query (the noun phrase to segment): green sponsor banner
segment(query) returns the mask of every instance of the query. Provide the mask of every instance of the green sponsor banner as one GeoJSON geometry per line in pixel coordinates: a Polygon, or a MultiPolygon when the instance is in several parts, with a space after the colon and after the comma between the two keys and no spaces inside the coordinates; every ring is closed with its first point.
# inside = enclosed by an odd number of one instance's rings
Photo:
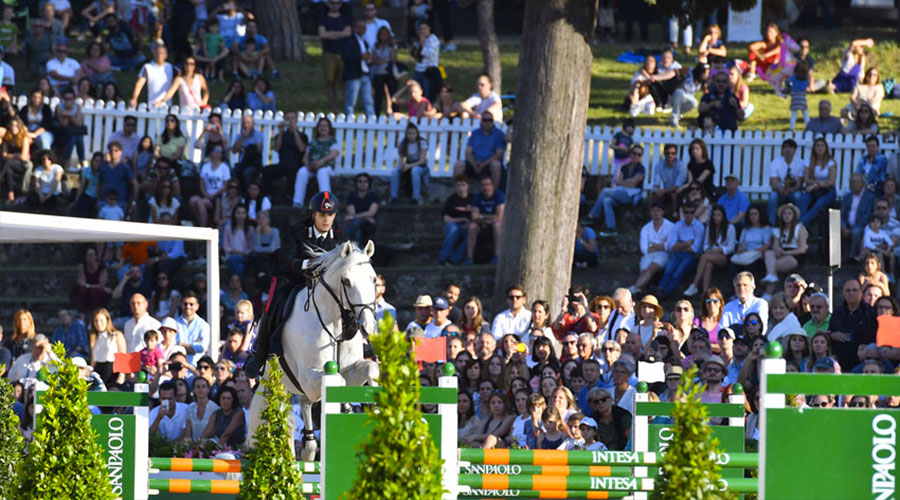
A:
{"type": "MultiPolygon", "coordinates": [[[[737,427],[717,425],[712,425],[713,437],[718,438],[720,442],[719,449],[727,453],[744,453],[744,427],[737,427]]],[[[672,424],[650,424],[648,430],[649,434],[648,439],[649,450],[664,454],[673,437],[672,424]]],[[[722,477],[744,478],[744,470],[736,468],[722,468],[721,473],[722,477]]],[[[660,468],[656,467],[649,467],[648,472],[648,477],[658,477],[660,468]]]]}
{"type": "MultiPolygon", "coordinates": [[[[326,414],[327,440],[327,461],[325,465],[326,473],[324,479],[326,500],[337,500],[343,497],[352,487],[356,479],[358,466],[361,461],[359,455],[362,446],[372,432],[373,425],[366,414],[326,414]]],[[[437,414],[423,414],[424,418],[428,424],[430,433],[437,447],[439,454],[441,447],[441,416],[437,414]]],[[[335,388],[329,387],[329,402],[332,401],[330,392],[335,388]]]]}
{"type": "Polygon", "coordinates": [[[98,435],[98,441],[104,449],[103,459],[106,464],[113,492],[124,500],[130,500],[134,499],[135,467],[135,450],[136,428],[134,415],[108,415],[101,414],[92,416],[91,425],[98,435]]]}
{"type": "Polygon", "coordinates": [[[805,408],[785,408],[781,409],[767,409],[767,419],[765,443],[766,451],[765,490],[767,500],[870,499],[875,500],[891,500],[896,498],[897,457],[899,412],[892,410],[805,408]]]}

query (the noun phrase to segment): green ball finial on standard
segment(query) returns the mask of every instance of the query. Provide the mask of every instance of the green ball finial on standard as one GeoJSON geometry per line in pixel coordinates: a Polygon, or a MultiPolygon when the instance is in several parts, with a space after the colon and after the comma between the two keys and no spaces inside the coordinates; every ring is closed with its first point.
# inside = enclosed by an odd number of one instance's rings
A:
{"type": "Polygon", "coordinates": [[[456,373],[456,369],[453,363],[449,362],[445,362],[441,367],[441,372],[442,376],[448,377],[452,376],[456,373]]]}
{"type": "Polygon", "coordinates": [[[639,381],[636,387],[638,393],[647,393],[649,389],[647,382],[643,381],[639,381]]]}
{"type": "Polygon", "coordinates": [[[138,383],[146,383],[147,381],[147,373],[143,371],[140,371],[136,373],[136,379],[138,383]]]}
{"type": "Polygon", "coordinates": [[[783,352],[783,348],[780,342],[775,341],[771,341],[766,344],[765,350],[765,354],[766,358],[771,359],[776,359],[782,357],[783,352]]]}
{"type": "Polygon", "coordinates": [[[333,375],[337,374],[339,369],[338,364],[334,361],[327,361],[324,366],[324,370],[326,375],[333,375]]]}
{"type": "Polygon", "coordinates": [[[740,395],[744,394],[744,389],[741,383],[734,383],[732,387],[732,394],[736,395],[740,395]]]}

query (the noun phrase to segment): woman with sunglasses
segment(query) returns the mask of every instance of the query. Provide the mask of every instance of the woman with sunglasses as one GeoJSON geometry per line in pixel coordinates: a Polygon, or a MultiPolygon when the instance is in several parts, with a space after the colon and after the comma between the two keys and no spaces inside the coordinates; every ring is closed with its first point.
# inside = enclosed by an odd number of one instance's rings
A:
{"type": "Polygon", "coordinates": [[[709,222],[710,216],[710,201],[709,196],[704,191],[703,185],[698,180],[690,183],[687,191],[684,195],[681,201],[679,211],[679,217],[682,221],[684,218],[683,210],[685,205],[689,203],[695,203],[695,208],[694,218],[705,225],[709,222]]]}
{"type": "Polygon", "coordinates": [[[187,140],[180,128],[180,121],[176,115],[172,114],[166,115],[164,128],[162,134],[157,138],[156,143],[155,156],[158,158],[165,158],[171,161],[173,165],[182,159],[187,157],[187,140]]]}
{"type": "MultiPolygon", "coordinates": [[[[756,337],[762,336],[763,323],[759,314],[754,312],[746,315],[742,325],[742,332],[745,337],[752,338],[754,339],[753,349],[755,350],[757,346],[755,340],[756,337]]],[[[764,345],[765,341],[763,337],[762,342],[764,345]]]]}
{"type": "Polygon", "coordinates": [[[702,329],[707,332],[712,346],[714,354],[719,354],[718,339],[718,334],[720,327],[720,322],[724,306],[724,298],[722,293],[717,287],[713,287],[706,290],[704,296],[701,315],[694,321],[694,325],[702,329]]]}
{"type": "Polygon", "coordinates": [[[696,322],[695,311],[692,304],[687,300],[679,300],[674,306],[671,317],[671,331],[667,330],[667,336],[676,350],[680,350],[688,338],[693,327],[696,322]]]}

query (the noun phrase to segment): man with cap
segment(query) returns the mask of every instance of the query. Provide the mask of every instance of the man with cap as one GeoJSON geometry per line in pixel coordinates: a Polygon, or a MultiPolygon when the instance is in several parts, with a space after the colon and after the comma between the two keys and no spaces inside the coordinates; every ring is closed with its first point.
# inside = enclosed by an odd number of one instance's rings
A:
{"type": "Polygon", "coordinates": [[[106,391],[107,389],[100,375],[93,371],[93,368],[89,365],[85,359],[79,356],[72,357],[72,360],[74,365],[79,368],[81,378],[88,382],[88,391],[106,391]]]}
{"type": "Polygon", "coordinates": [[[802,326],[810,317],[810,314],[803,310],[802,305],[802,297],[808,286],[807,282],[799,273],[793,273],[786,278],[784,284],[784,293],[792,301],[792,307],[791,311],[795,314],[802,326]]]}
{"type": "Polygon", "coordinates": [[[453,323],[449,319],[449,304],[446,298],[438,295],[433,302],[433,320],[425,326],[425,338],[434,338],[442,336],[445,328],[453,323]]]}
{"type": "Polygon", "coordinates": [[[703,403],[722,403],[726,390],[723,384],[725,377],[727,366],[720,356],[714,355],[709,357],[703,365],[703,372],[701,378],[706,383],[706,388],[700,397],[703,403]]]}
{"type": "Polygon", "coordinates": [[[727,367],[727,373],[724,384],[731,385],[737,382],[738,376],[750,352],[750,342],[748,338],[742,335],[738,335],[733,339],[732,357],[730,362],[727,367]]]}
{"type": "Polygon", "coordinates": [[[818,331],[827,331],[831,317],[829,310],[829,297],[824,293],[818,292],[811,295],[808,300],[810,308],[810,319],[803,324],[803,328],[811,339],[818,331]]]}
{"type": "Polygon", "coordinates": [[[735,331],[727,327],[719,330],[717,334],[718,354],[726,364],[730,364],[733,356],[734,341],[736,337],[735,331]]]}
{"type": "Polygon", "coordinates": [[[266,305],[264,314],[259,323],[259,330],[252,349],[250,358],[244,368],[250,378],[257,377],[269,353],[281,354],[280,330],[283,325],[283,309],[293,287],[308,285],[310,277],[308,273],[309,263],[321,252],[330,251],[343,241],[341,229],[335,222],[338,206],[338,199],[330,191],[322,191],[313,196],[310,200],[308,209],[311,216],[302,222],[291,226],[290,232],[295,242],[292,254],[289,245],[283,245],[280,251],[282,255],[288,257],[279,259],[280,266],[279,275],[273,279],[269,301],[266,305]]]}
{"type": "Polygon", "coordinates": [[[746,214],[751,204],[747,194],[739,190],[740,180],[735,174],[728,174],[725,178],[725,186],[726,192],[718,199],[718,203],[725,209],[726,216],[731,224],[738,226],[742,225],[746,214]]]}
{"type": "Polygon", "coordinates": [[[50,350],[49,342],[46,336],[42,334],[36,334],[30,343],[30,351],[19,356],[14,362],[8,373],[8,379],[13,382],[36,378],[41,368],[51,360],[56,359],[54,354],[50,350]]]}
{"type": "Polygon", "coordinates": [[[432,319],[433,303],[432,299],[430,295],[419,295],[413,305],[415,310],[415,319],[408,324],[404,330],[407,331],[416,325],[424,331],[432,319]]]}
{"type": "Polygon", "coordinates": [[[683,367],[678,365],[671,365],[666,368],[665,372],[666,390],[658,396],[661,402],[673,401],[683,373],[683,367]]]}
{"type": "Polygon", "coordinates": [[[187,354],[185,348],[177,343],[177,337],[178,325],[175,319],[171,317],[165,317],[161,323],[159,329],[161,336],[161,341],[159,345],[164,354],[163,358],[168,359],[175,353],[187,354]]]}

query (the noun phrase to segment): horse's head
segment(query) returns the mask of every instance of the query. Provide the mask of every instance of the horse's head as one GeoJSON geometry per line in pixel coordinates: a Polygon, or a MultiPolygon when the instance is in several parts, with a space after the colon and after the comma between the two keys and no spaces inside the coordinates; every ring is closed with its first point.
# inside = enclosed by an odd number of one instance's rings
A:
{"type": "Polygon", "coordinates": [[[374,333],[377,327],[375,312],[376,291],[375,289],[376,275],[370,259],[374,252],[374,245],[370,240],[363,250],[348,242],[318,257],[310,265],[321,268],[321,281],[340,307],[342,319],[342,336],[346,341],[355,336],[356,332],[361,330],[366,335],[374,333]]]}

